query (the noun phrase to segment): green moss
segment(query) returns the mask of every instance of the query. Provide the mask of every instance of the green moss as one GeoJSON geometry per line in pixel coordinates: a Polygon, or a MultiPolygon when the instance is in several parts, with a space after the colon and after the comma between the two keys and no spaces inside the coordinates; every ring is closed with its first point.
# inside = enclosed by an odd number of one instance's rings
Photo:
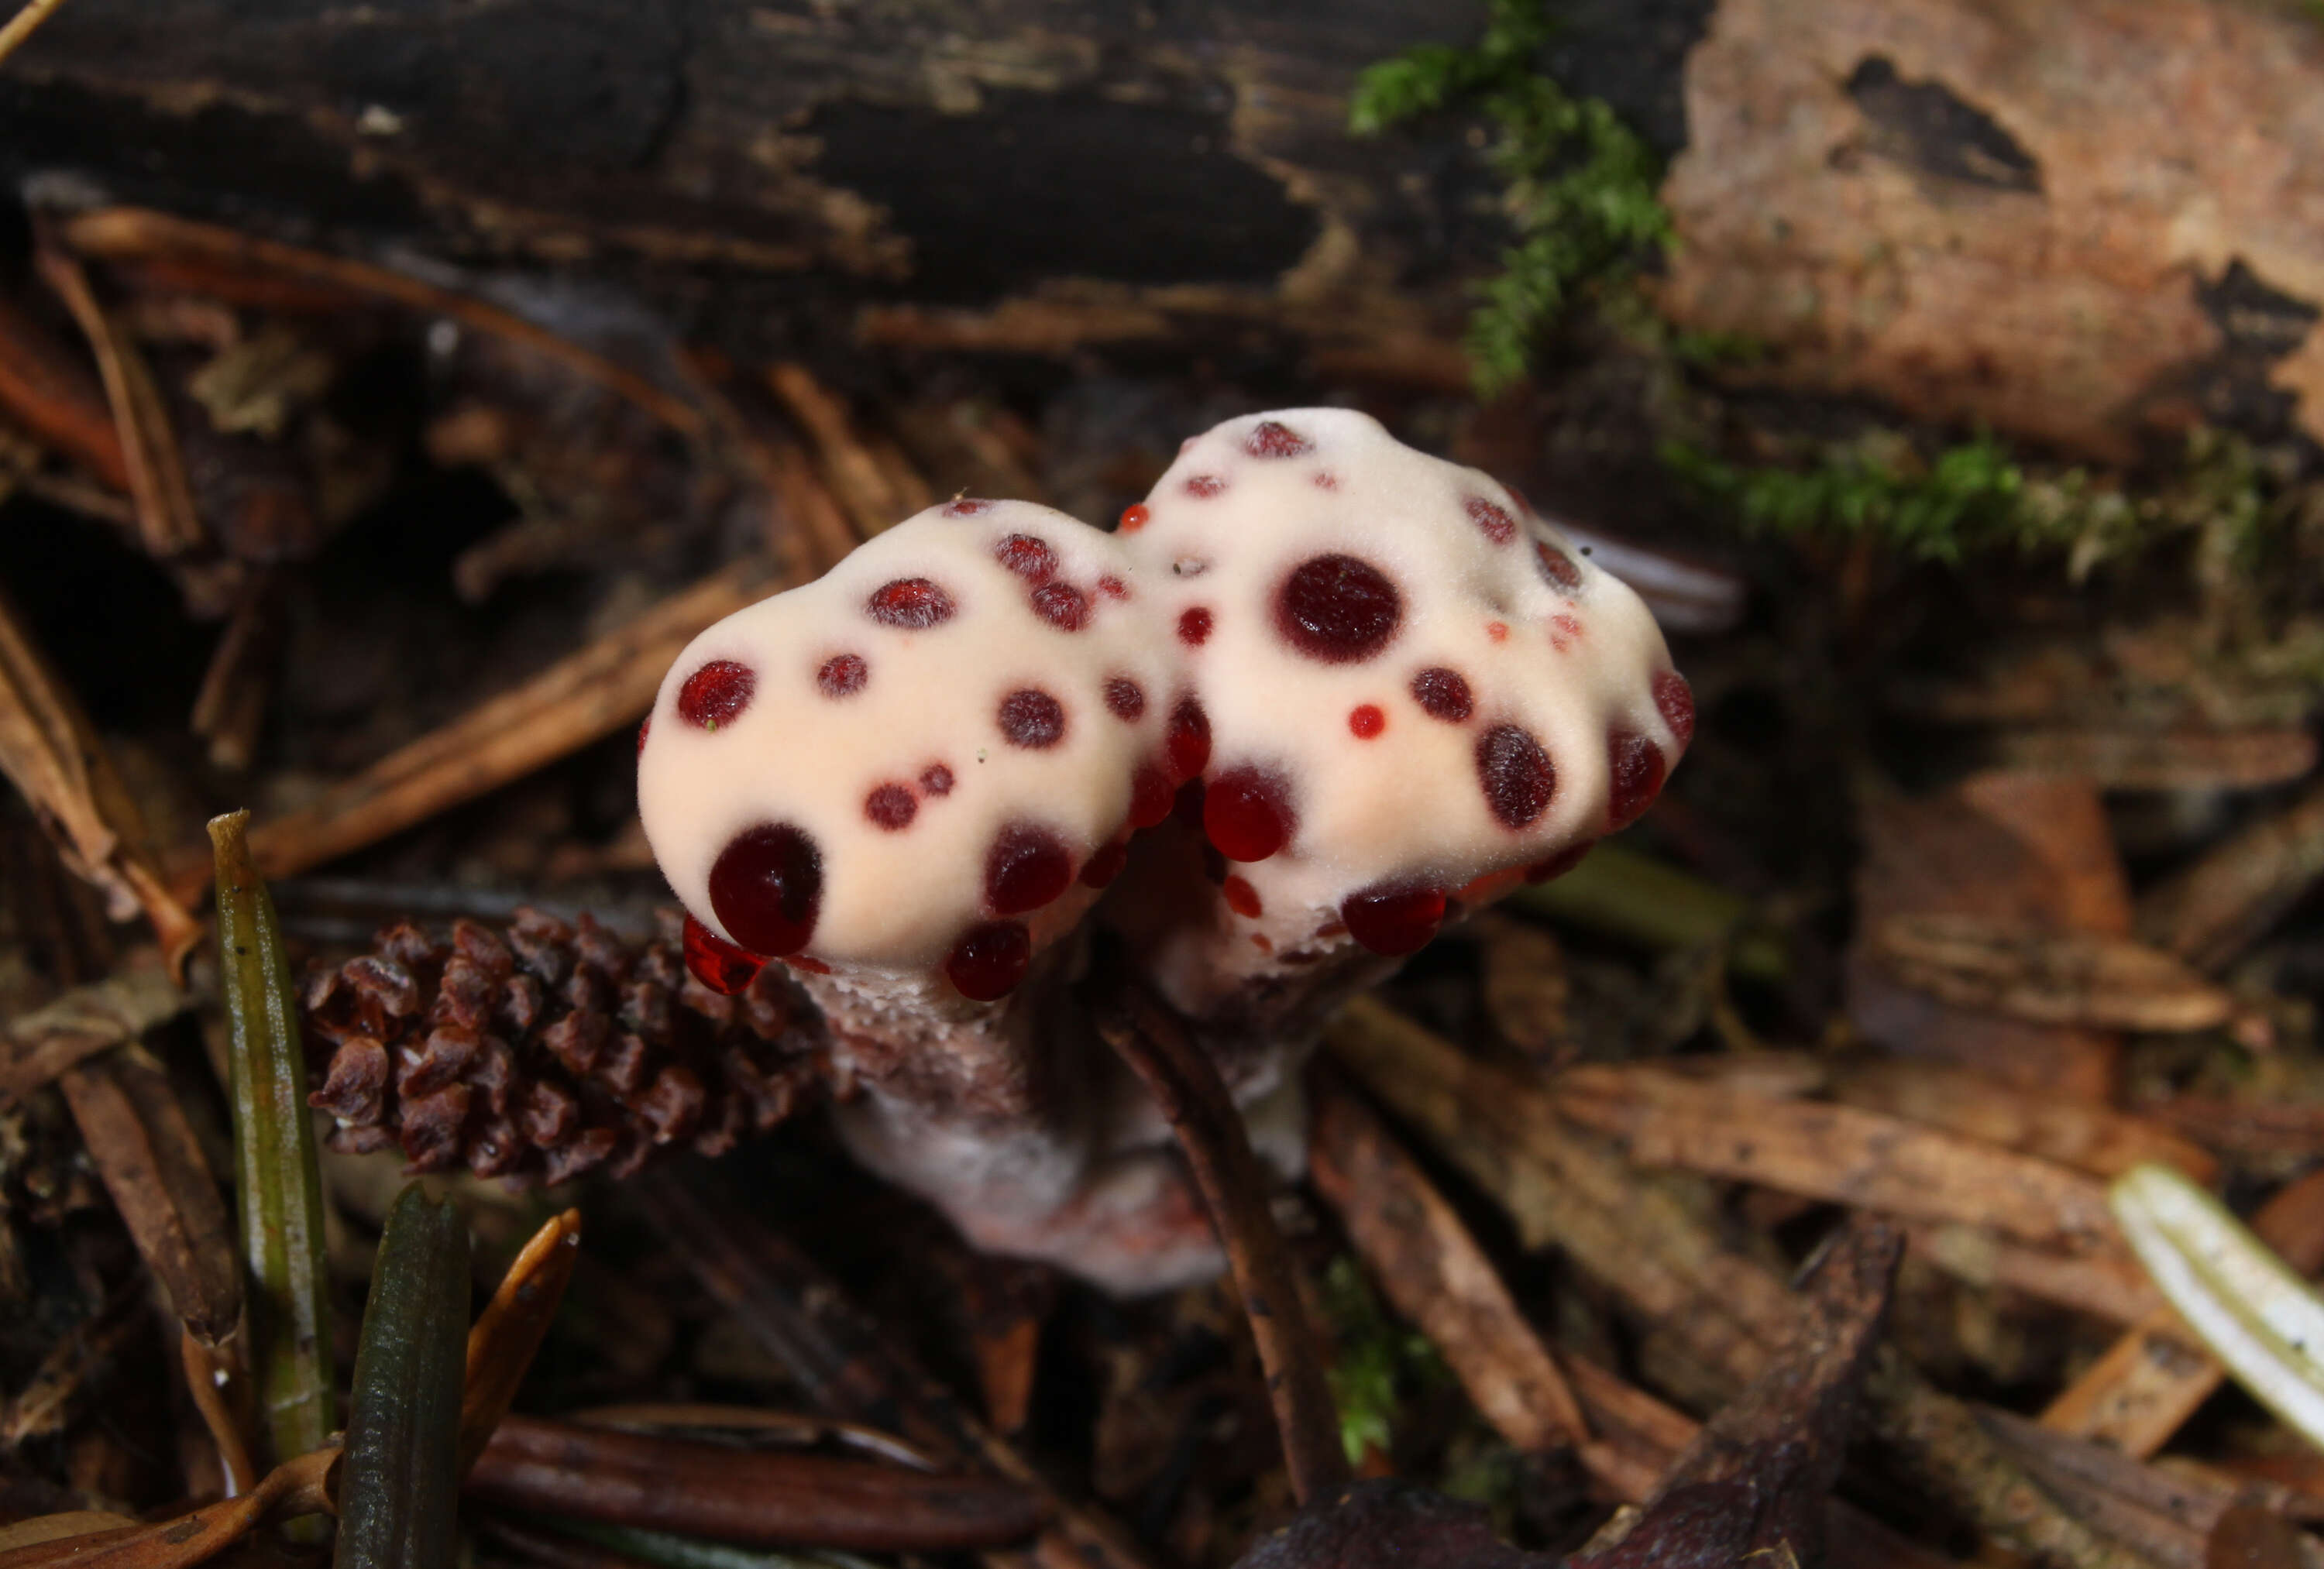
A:
{"type": "Polygon", "coordinates": [[[1333,1333],[1334,1356],[1330,1380],[1340,1418],[1342,1441],[1351,1463],[1360,1462],[1369,1448],[1388,1452],[1402,1401],[1415,1391],[1443,1383],[1450,1376],[1432,1344],[1423,1335],[1402,1328],[1389,1318],[1353,1259],[1344,1253],[1333,1261],[1323,1278],[1323,1304],[1333,1333]]]}
{"type": "Polygon", "coordinates": [[[1489,159],[1506,184],[1504,206],[1515,239],[1502,252],[1503,272],[1481,286],[1466,340],[1480,395],[1489,398],[1524,377],[1536,343],[1588,283],[1628,271],[1641,252],[1670,243],[1671,222],[1656,194],[1657,161],[1602,100],[1573,97],[1539,72],[1536,60],[1553,31],[1540,0],[1492,0],[1487,33],[1472,49],[1427,45],[1366,69],[1351,100],[1351,129],[1368,136],[1432,113],[1455,108],[1480,110],[1499,131],[1489,159]]]}

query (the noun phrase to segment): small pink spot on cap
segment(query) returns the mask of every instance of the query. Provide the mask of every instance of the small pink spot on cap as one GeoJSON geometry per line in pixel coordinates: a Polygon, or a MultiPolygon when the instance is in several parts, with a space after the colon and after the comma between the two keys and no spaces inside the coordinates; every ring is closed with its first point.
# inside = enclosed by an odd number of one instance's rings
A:
{"type": "Polygon", "coordinates": [[[948,766],[939,763],[927,766],[919,776],[919,788],[928,795],[938,797],[948,795],[955,784],[954,775],[948,766]]]}
{"type": "Polygon", "coordinates": [[[1004,568],[1030,583],[1040,583],[1054,574],[1057,566],[1057,559],[1054,550],[1047,543],[1036,537],[1019,533],[1006,537],[994,549],[995,557],[1004,568]]]}
{"type": "Polygon", "coordinates": [[[1351,711],[1348,720],[1350,731],[1359,739],[1369,739],[1379,736],[1386,727],[1386,717],[1383,710],[1378,705],[1366,703],[1359,705],[1351,711]]]}
{"type": "Polygon", "coordinates": [[[1582,574],[1571,558],[1547,542],[1536,540],[1536,564],[1543,578],[1552,587],[1563,592],[1571,593],[1582,587],[1582,574]]]}
{"type": "Polygon", "coordinates": [[[1482,496],[1470,496],[1463,500],[1464,510],[1494,544],[1505,546],[1514,541],[1517,531],[1517,521],[1507,509],[1482,496]]]}
{"type": "Polygon", "coordinates": [[[1509,628],[1506,622],[1499,620],[1488,621],[1485,629],[1489,639],[1496,644],[1506,642],[1509,635],[1509,628]]]}
{"type": "Polygon", "coordinates": [[[1227,488],[1225,480],[1217,476],[1206,474],[1196,474],[1185,481],[1184,489],[1187,494],[1198,499],[1209,499],[1221,493],[1227,488]]]}
{"type": "Polygon", "coordinates": [[[1327,491],[1336,491],[1339,482],[1336,476],[1329,470],[1318,470],[1312,475],[1312,482],[1316,488],[1327,491]]]}
{"type": "Polygon", "coordinates": [[[954,498],[943,507],[943,515],[958,518],[980,515],[991,509],[996,504],[991,500],[962,496],[954,498]]]}
{"type": "Polygon", "coordinates": [[[1130,591],[1120,578],[1111,575],[1099,577],[1097,587],[1100,592],[1106,597],[1120,601],[1127,601],[1130,597],[1130,591]]]}
{"type": "Polygon", "coordinates": [[[949,594],[941,586],[924,577],[892,580],[874,592],[866,601],[866,610],[872,619],[885,625],[909,630],[927,629],[952,619],[956,608],[949,594]]]}
{"type": "Polygon", "coordinates": [[[816,678],[818,689],[825,696],[835,699],[850,696],[862,690],[868,680],[868,664],[862,656],[853,653],[843,653],[826,659],[818,669],[816,678]]]}
{"type": "Polygon", "coordinates": [[[748,705],[755,688],[755,676],[751,668],[736,661],[721,659],[707,662],[689,675],[680,687],[676,705],[680,719],[692,725],[713,731],[739,716],[748,705]]]}
{"type": "Polygon", "coordinates": [[[1176,634],[1180,641],[1191,647],[1200,647],[1206,641],[1214,625],[1213,614],[1207,608],[1197,606],[1189,608],[1182,612],[1177,620],[1176,634]]]}
{"type": "Polygon", "coordinates": [[[1250,432],[1244,443],[1244,449],[1250,456],[1266,459],[1278,459],[1300,456],[1313,450],[1313,444],[1304,436],[1277,421],[1265,419],[1250,432]]]}
{"type": "Polygon", "coordinates": [[[1104,684],[1104,699],[1109,711],[1118,718],[1127,721],[1134,721],[1142,716],[1146,708],[1146,698],[1143,690],[1136,681],[1125,676],[1108,677],[1104,684]]]}

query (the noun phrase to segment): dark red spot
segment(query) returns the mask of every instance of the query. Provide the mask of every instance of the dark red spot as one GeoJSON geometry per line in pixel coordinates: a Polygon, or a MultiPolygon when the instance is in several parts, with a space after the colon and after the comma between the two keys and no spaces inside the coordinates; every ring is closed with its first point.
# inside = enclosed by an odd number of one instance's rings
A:
{"type": "Polygon", "coordinates": [[[862,656],[852,653],[844,653],[826,659],[817,671],[816,681],[819,691],[827,697],[836,699],[852,695],[862,689],[868,679],[868,664],[862,656]]]}
{"type": "Polygon", "coordinates": [[[1207,639],[1213,627],[1213,617],[1208,608],[1190,607],[1182,612],[1177,622],[1177,638],[1189,647],[1201,647],[1207,639]]]}
{"type": "Polygon", "coordinates": [[[1205,792],[1202,780],[1188,780],[1177,788],[1173,799],[1172,816],[1182,826],[1197,832],[1202,830],[1205,792]]]}
{"type": "Polygon", "coordinates": [[[1351,732],[1360,739],[1370,739],[1379,735],[1386,726],[1386,714],[1378,705],[1367,703],[1359,705],[1350,711],[1348,722],[1351,732]]]}
{"type": "Polygon", "coordinates": [[[1070,852],[1055,832],[1037,825],[1019,822],[1003,826],[987,854],[983,886],[986,904],[994,913],[1004,916],[1019,914],[1040,908],[1055,900],[1070,884],[1074,871],[1070,852]]]}
{"type": "Polygon", "coordinates": [[[1444,667],[1431,667],[1419,672],[1411,682],[1410,693],[1421,708],[1432,717],[1452,724],[1466,721],[1472,711],[1472,697],[1468,683],[1458,673],[1444,667]]]}
{"type": "Polygon", "coordinates": [[[1245,451],[1253,457],[1275,459],[1300,456],[1313,450],[1312,442],[1275,420],[1265,420],[1253,428],[1245,440],[1245,451]]]}
{"type": "Polygon", "coordinates": [[[1238,876],[1229,875],[1222,885],[1222,898],[1231,910],[1246,918],[1256,919],[1261,916],[1263,910],[1262,903],[1255,888],[1246,880],[1238,876]]]}
{"type": "Polygon", "coordinates": [[[1522,830],[1538,820],[1548,805],[1555,786],[1555,768],[1536,740],[1522,728],[1506,723],[1491,727],[1477,742],[1476,759],[1480,782],[1492,815],[1508,829],[1522,830]]]}
{"type": "Polygon", "coordinates": [[[876,826],[888,831],[898,831],[908,826],[917,815],[918,802],[910,788],[904,784],[890,783],[878,785],[867,795],[864,805],[864,816],[876,826]]]}
{"type": "Polygon", "coordinates": [[[1594,841],[1585,841],[1525,867],[1523,879],[1528,884],[1537,884],[1550,881],[1572,870],[1591,849],[1594,841]]]}
{"type": "Polygon", "coordinates": [[[1104,700],[1110,711],[1125,721],[1134,721],[1142,716],[1146,707],[1146,699],[1142,689],[1135,680],[1122,676],[1109,677],[1104,685],[1104,700]]]}
{"type": "Polygon", "coordinates": [[[1144,528],[1150,519],[1150,509],[1143,504],[1133,504],[1124,509],[1119,520],[1118,530],[1122,533],[1134,533],[1144,528]]]}
{"type": "Polygon", "coordinates": [[[737,941],[752,952],[778,956],[798,953],[809,942],[819,913],[822,871],[819,849],[803,830],[788,823],[762,824],[736,836],[721,852],[709,874],[708,891],[713,913],[737,941]]]}
{"type": "Polygon", "coordinates": [[[995,547],[995,558],[1008,570],[1030,583],[1040,583],[1054,575],[1057,565],[1056,554],[1049,545],[1036,537],[1023,534],[1011,534],[995,547]]]}
{"type": "Polygon", "coordinates": [[[1065,735],[1066,723],[1064,711],[1057,700],[1038,689],[1024,688],[1005,695],[998,709],[997,721],[1002,736],[1012,745],[1029,749],[1044,749],[1056,744],[1065,735]]]}
{"type": "Polygon", "coordinates": [[[1316,488],[1328,491],[1337,491],[1338,485],[1337,477],[1328,471],[1317,471],[1313,476],[1313,482],[1316,488]]]}
{"type": "Polygon", "coordinates": [[[1609,736],[1609,820],[1616,829],[1632,821],[1648,807],[1659,793],[1665,776],[1665,765],[1660,749],[1646,737],[1617,730],[1609,736]]]}
{"type": "Polygon", "coordinates": [[[1447,902],[1443,893],[1434,888],[1369,889],[1348,896],[1340,909],[1347,933],[1368,950],[1385,955],[1404,955],[1418,950],[1434,936],[1446,914],[1447,902]]]}
{"type": "Polygon", "coordinates": [[[1226,771],[1208,784],[1204,815],[1204,834],[1218,849],[1231,859],[1245,862],[1262,861],[1277,852],[1291,839],[1297,820],[1290,803],[1289,784],[1280,775],[1249,765],[1226,771]]]}
{"type": "Polygon", "coordinates": [[[1050,582],[1035,588],[1030,596],[1031,607],[1042,619],[1063,630],[1078,631],[1087,624],[1090,609],[1089,601],[1081,591],[1063,582],[1050,582]]]}
{"type": "Polygon", "coordinates": [[[1542,576],[1552,587],[1564,592],[1579,591],[1582,583],[1582,574],[1574,563],[1561,551],[1545,541],[1536,541],[1536,549],[1537,564],[1542,576]]]}
{"type": "Polygon", "coordinates": [[[946,591],[925,577],[893,580],[874,592],[866,601],[866,610],[877,622],[905,629],[927,629],[948,620],[955,612],[955,605],[946,591]]]}
{"type": "Polygon", "coordinates": [[[964,996],[980,1003],[1001,998],[1021,982],[1029,967],[1032,949],[1030,933],[1022,922],[1008,921],[974,926],[954,944],[943,965],[946,976],[964,996]]]}
{"type": "Polygon", "coordinates": [[[1183,698],[1172,711],[1165,745],[1170,763],[1182,781],[1200,775],[1208,764],[1212,745],[1211,729],[1206,713],[1193,696],[1183,698]]]}
{"type": "Polygon", "coordinates": [[[755,687],[755,674],[747,666],[733,660],[710,660],[690,674],[682,684],[676,702],[679,717],[689,724],[713,730],[736,718],[747,707],[755,687]]]}
{"type": "Polygon", "coordinates": [[[638,753],[641,755],[647,743],[650,728],[650,716],[641,721],[637,735],[636,746],[638,753]]]}
{"type": "Polygon", "coordinates": [[[724,996],[741,993],[763,967],[763,959],[716,936],[689,913],[683,922],[682,951],[687,970],[707,988],[724,996]]]}
{"type": "Polygon", "coordinates": [[[1133,776],[1132,793],[1128,820],[1132,828],[1141,829],[1157,825],[1170,815],[1176,787],[1170,776],[1154,764],[1139,766],[1133,776]]]}
{"type": "Polygon", "coordinates": [[[1110,885],[1120,874],[1126,864],[1129,853],[1128,841],[1121,840],[1101,846],[1084,864],[1079,875],[1079,880],[1085,885],[1094,888],[1102,888],[1110,885]]]}
{"type": "Polygon", "coordinates": [[[1341,664],[1366,660],[1388,644],[1397,631],[1401,613],[1400,595],[1392,583],[1374,566],[1350,555],[1335,554],[1311,558],[1293,569],[1276,595],[1277,629],[1298,651],[1323,663],[1341,664]]]}
{"type": "Polygon", "coordinates": [[[943,509],[944,515],[955,518],[979,515],[990,510],[995,504],[991,500],[964,497],[957,497],[945,504],[943,509]]]}
{"type": "Polygon", "coordinates": [[[1515,539],[1517,530],[1517,521],[1509,512],[1493,501],[1480,496],[1470,496],[1463,502],[1465,511],[1494,544],[1506,546],[1515,539]]]}
{"type": "Polygon", "coordinates": [[[1118,577],[1108,574],[1098,579],[1097,585],[1099,592],[1106,597],[1120,601],[1126,601],[1131,595],[1127,585],[1118,577]]]}
{"type": "Polygon", "coordinates": [[[1489,639],[1496,643],[1505,642],[1509,635],[1509,629],[1504,621],[1494,620],[1487,623],[1486,631],[1489,639]]]}
{"type": "Polygon", "coordinates": [[[1651,688],[1655,705],[1682,748],[1690,744],[1695,725],[1695,710],[1690,686],[1683,677],[1674,672],[1666,671],[1655,675],[1651,688]]]}
{"type": "Polygon", "coordinates": [[[944,764],[934,764],[926,768],[919,776],[919,787],[927,794],[932,796],[941,797],[948,794],[954,787],[954,780],[952,771],[944,764]]]}
{"type": "Polygon", "coordinates": [[[1189,478],[1185,483],[1185,490],[1189,495],[1200,499],[1207,499],[1221,493],[1226,487],[1226,481],[1214,475],[1198,474],[1189,478]]]}

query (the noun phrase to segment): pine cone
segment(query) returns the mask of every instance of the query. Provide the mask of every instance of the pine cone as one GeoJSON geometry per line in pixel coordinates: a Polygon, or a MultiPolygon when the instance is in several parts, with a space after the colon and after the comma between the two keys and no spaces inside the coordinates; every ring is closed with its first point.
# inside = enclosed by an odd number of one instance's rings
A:
{"type": "Polygon", "coordinates": [[[455,922],[449,946],[437,944],[410,922],[383,929],[374,951],[309,977],[302,1001],[309,1040],[332,1048],[324,1085],[309,1101],[337,1117],[333,1149],[362,1152],[400,1144],[414,1171],[443,1170],[463,1163],[479,1175],[558,1183],[597,1167],[627,1176],[659,1149],[685,1146],[715,1156],[746,1131],[761,1132],[786,1119],[820,1077],[813,1013],[772,964],[737,996],[718,996],[687,972],[674,919],[657,942],[629,944],[583,914],[577,929],[526,908],[503,937],[471,920],[455,922]]]}

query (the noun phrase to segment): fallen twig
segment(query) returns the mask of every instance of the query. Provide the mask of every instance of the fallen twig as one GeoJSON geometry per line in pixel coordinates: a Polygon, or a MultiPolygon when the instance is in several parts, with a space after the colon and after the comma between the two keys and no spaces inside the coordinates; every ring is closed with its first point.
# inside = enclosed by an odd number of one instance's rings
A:
{"type": "Polygon", "coordinates": [[[78,1062],[139,1039],[148,1031],[183,1012],[192,1000],[162,972],[156,951],[149,948],[134,950],[112,976],[60,995],[43,1005],[10,1022],[0,1040],[0,1103],[20,1101],[78,1062]]]}

